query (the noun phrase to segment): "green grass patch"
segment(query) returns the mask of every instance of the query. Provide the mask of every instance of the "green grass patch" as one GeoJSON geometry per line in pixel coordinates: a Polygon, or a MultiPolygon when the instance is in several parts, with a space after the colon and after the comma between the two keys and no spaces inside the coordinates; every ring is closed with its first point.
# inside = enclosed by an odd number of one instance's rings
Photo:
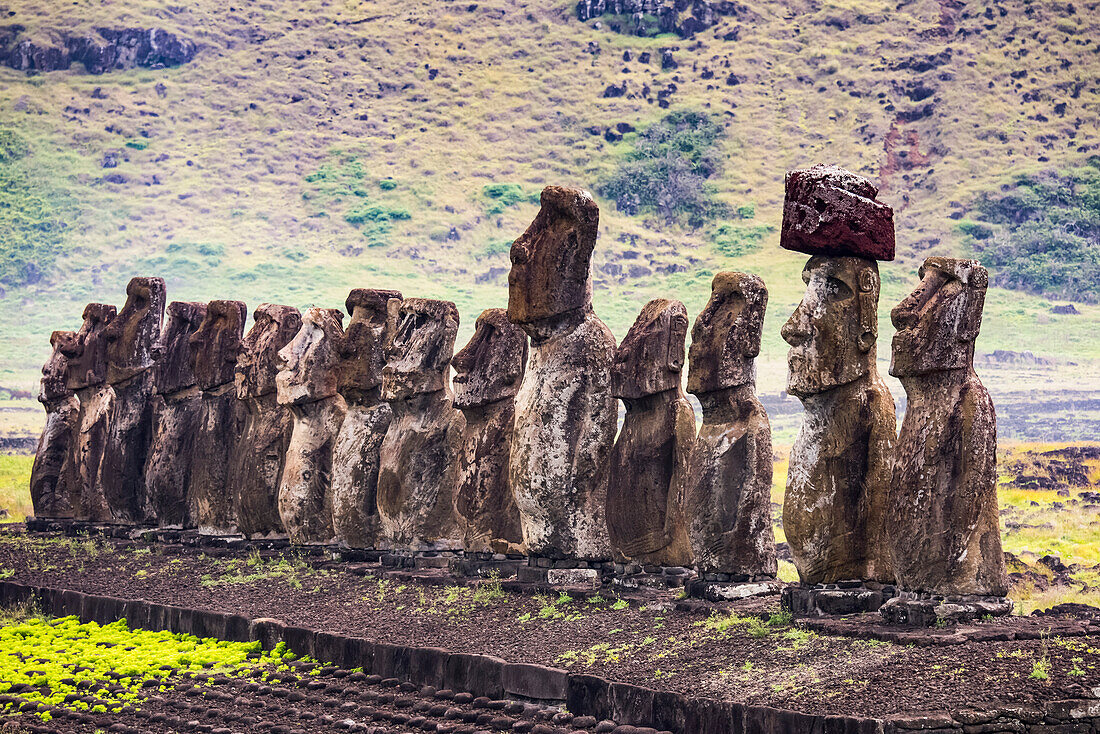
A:
{"type": "Polygon", "coordinates": [[[19,522],[32,512],[29,489],[29,481],[34,458],[32,455],[0,455],[0,509],[6,509],[10,516],[4,521],[19,522]]]}

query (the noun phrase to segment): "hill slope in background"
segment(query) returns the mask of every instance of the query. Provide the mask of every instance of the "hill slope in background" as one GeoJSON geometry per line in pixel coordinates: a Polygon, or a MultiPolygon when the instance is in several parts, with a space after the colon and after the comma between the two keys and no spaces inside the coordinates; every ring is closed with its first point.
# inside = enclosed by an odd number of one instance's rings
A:
{"type": "MultiPolygon", "coordinates": [[[[53,328],[77,328],[86,301],[122,302],[126,280],[138,274],[165,276],[173,301],[217,298],[339,306],[351,287],[395,287],[410,295],[454,299],[462,313],[464,341],[479,310],[506,303],[507,244],[531,221],[542,185],[573,184],[596,190],[620,171],[646,129],[679,110],[707,114],[720,125],[708,195],[726,214],[671,221],[659,210],[622,211],[601,197],[601,240],[593,263],[596,309],[620,339],[646,300],[662,295],[682,299],[694,317],[708,297],[710,277],[721,268],[762,274],[772,292],[759,378],[761,391],[777,394],[783,388],[785,350],[778,329],[800,299],[802,257],[777,248],[785,169],[832,161],[877,180],[895,210],[900,260],[884,266],[880,358],[888,359],[889,309],[911,289],[920,260],[931,254],[969,255],[990,240],[979,204],[1011,188],[1020,175],[1084,167],[1100,151],[1097,4],[1010,1],[964,4],[955,0],[703,3],[681,11],[707,20],[692,36],[639,37],[616,31],[637,21],[586,2],[582,22],[572,1],[301,0],[246,3],[90,0],[61,4],[0,0],[0,20],[12,41],[43,49],[118,37],[126,29],[154,29],[195,45],[193,58],[177,66],[88,73],[82,64],[36,74],[0,67],[0,131],[18,140],[0,159],[19,202],[2,210],[45,238],[54,263],[0,287],[0,386],[32,391],[53,328]]],[[[1034,352],[1040,359],[1008,353],[985,359],[984,373],[1012,436],[1051,438],[1095,435],[1100,430],[1099,307],[1080,303],[1075,314],[1054,313],[1048,299],[994,287],[990,292],[979,352],[1034,352]]]]}

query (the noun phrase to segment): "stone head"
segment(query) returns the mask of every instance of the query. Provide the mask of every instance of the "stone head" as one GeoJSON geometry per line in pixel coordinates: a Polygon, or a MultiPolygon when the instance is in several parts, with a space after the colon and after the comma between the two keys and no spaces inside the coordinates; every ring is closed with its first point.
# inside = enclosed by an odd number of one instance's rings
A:
{"type": "Polygon", "coordinates": [[[301,319],[301,326],[295,336],[278,352],[277,399],[280,404],[293,405],[313,402],[337,395],[337,367],[339,356],[339,346],[343,337],[342,322],[343,314],[340,310],[314,307],[306,310],[301,319]]]}
{"type": "Polygon", "coordinates": [[[895,240],[892,208],[875,200],[879,190],[870,180],[836,166],[816,165],[811,168],[789,171],[785,180],[786,189],[780,243],[783,248],[813,255],[853,256],[879,260],[894,260],[895,240]]]}
{"type": "Polygon", "coordinates": [[[930,256],[919,269],[920,285],[891,312],[892,321],[897,331],[893,339],[890,373],[898,378],[972,367],[975,341],[980,329],[988,280],[987,270],[974,260],[930,256]]]}
{"type": "Polygon", "coordinates": [[[385,346],[389,336],[387,329],[389,325],[387,305],[391,299],[401,300],[402,296],[399,291],[376,289],[355,289],[350,292],[345,304],[350,320],[340,347],[340,360],[338,368],[338,390],[347,396],[368,391],[380,386],[385,362],[385,346]]]}
{"type": "Polygon", "coordinates": [[[166,299],[165,280],[157,277],[134,277],[127,284],[127,299],[123,308],[104,332],[107,340],[108,382],[113,384],[123,381],[151,367],[155,360],[155,347],[160,338],[166,299]]]}
{"type": "Polygon", "coordinates": [[[197,302],[170,302],[166,310],[167,315],[161,337],[155,348],[156,357],[155,384],[157,391],[162,394],[170,394],[196,385],[190,338],[199,328],[206,314],[207,304],[197,302]]]}
{"type": "Polygon", "coordinates": [[[388,305],[391,338],[386,349],[386,364],[383,371],[382,398],[391,401],[404,399],[414,395],[435,392],[448,387],[448,374],[459,323],[458,310],[452,302],[417,298],[400,300],[392,299],[388,305]]]}
{"type": "Polygon", "coordinates": [[[199,327],[189,339],[196,382],[201,389],[208,390],[233,382],[237,358],[239,354],[246,314],[246,306],[243,302],[228,300],[215,300],[208,303],[204,318],[199,327]]]}
{"type": "Polygon", "coordinates": [[[63,339],[59,342],[62,353],[68,358],[67,381],[69,388],[75,390],[104,383],[107,379],[107,342],[104,335],[106,329],[116,316],[116,307],[105,304],[93,303],[87,305],[83,313],[83,323],[74,340],[63,339]]]}
{"type": "Polygon", "coordinates": [[[50,342],[52,349],[51,356],[42,368],[42,376],[38,400],[44,404],[71,395],[73,391],[67,387],[67,377],[68,359],[62,351],[62,347],[72,344],[77,336],[76,332],[66,331],[56,331],[51,334],[50,342]]]}
{"type": "Polygon", "coordinates": [[[697,395],[754,382],[754,360],[760,352],[763,326],[768,300],[768,292],[762,279],[752,274],[729,271],[717,273],[712,282],[712,295],[693,325],[689,358],[688,391],[697,395]]]}
{"type": "Polygon", "coordinates": [[[262,303],[253,313],[254,323],[243,339],[235,370],[235,381],[238,398],[258,397],[276,392],[276,375],[278,371],[278,354],[300,330],[302,321],[298,309],[288,306],[262,303]]]}
{"type": "Polygon", "coordinates": [[[541,194],[541,209],[527,230],[511,245],[510,258],[508,318],[526,330],[528,325],[571,311],[590,308],[591,298],[590,260],[597,238],[599,215],[598,206],[588,192],[578,188],[547,186],[541,194]]]}
{"type": "Polygon", "coordinates": [[[808,288],[800,304],[781,330],[781,335],[791,346],[788,355],[788,392],[799,397],[817,394],[851,382],[873,371],[876,354],[877,310],[880,283],[877,262],[864,258],[815,256],[810,259],[803,271],[803,279],[808,288]]]}
{"type": "Polygon", "coordinates": [[[614,397],[627,400],[636,399],[679,387],[685,359],[685,343],[688,327],[687,309],[679,300],[655,299],[648,302],[616,350],[611,373],[611,389],[614,397]]]}
{"type": "Polygon", "coordinates": [[[470,408],[512,397],[517,393],[524,374],[528,350],[527,336],[519,327],[509,321],[506,310],[498,308],[485,310],[477,319],[474,334],[469,343],[453,357],[452,364],[455,370],[453,381],[454,405],[459,408],[470,408]]]}

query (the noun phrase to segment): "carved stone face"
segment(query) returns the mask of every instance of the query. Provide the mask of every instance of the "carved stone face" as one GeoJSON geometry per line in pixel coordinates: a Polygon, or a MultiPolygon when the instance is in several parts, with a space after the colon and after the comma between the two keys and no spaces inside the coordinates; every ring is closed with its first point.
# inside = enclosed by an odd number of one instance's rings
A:
{"type": "Polygon", "coordinates": [[[346,308],[351,317],[340,347],[338,388],[341,393],[364,392],[379,386],[382,380],[382,373],[385,363],[385,346],[389,336],[388,331],[387,304],[390,299],[401,299],[401,293],[394,290],[364,289],[353,289],[346,300],[346,308]]]}
{"type": "Polygon", "coordinates": [[[508,318],[514,323],[523,326],[573,310],[590,307],[591,301],[590,259],[597,237],[599,214],[598,207],[589,193],[581,189],[550,186],[542,191],[540,211],[529,227],[512,245],[510,255],[508,318]]]}
{"type": "Polygon", "coordinates": [[[760,351],[762,330],[768,299],[768,292],[762,279],[754,275],[737,272],[719,272],[712,281],[712,296],[697,318],[692,330],[692,340],[689,356],[688,391],[694,394],[703,394],[752,382],[754,378],[754,360],[760,351]]]}
{"type": "Polygon", "coordinates": [[[527,338],[521,329],[509,321],[505,309],[490,309],[483,312],[476,321],[475,332],[469,343],[453,357],[452,364],[456,372],[453,380],[455,408],[468,408],[487,404],[513,396],[517,393],[524,373],[528,351],[527,338]]]}
{"type": "Polygon", "coordinates": [[[415,298],[401,300],[390,300],[388,310],[392,338],[386,349],[387,362],[383,371],[382,397],[388,401],[401,400],[415,395],[438,391],[447,387],[448,373],[459,323],[459,315],[456,307],[452,302],[415,298]]]}
{"type": "Polygon", "coordinates": [[[893,339],[890,373],[898,378],[971,367],[973,362],[974,342],[979,332],[988,280],[987,271],[976,260],[930,257],[919,270],[920,285],[891,312],[892,321],[897,331],[893,339]]]}
{"type": "Polygon", "coordinates": [[[39,401],[45,403],[71,395],[72,391],[67,386],[66,382],[68,359],[62,351],[62,345],[71,345],[76,339],[76,332],[66,331],[56,331],[51,334],[50,342],[53,349],[51,356],[42,368],[42,377],[40,385],[39,401]]]}
{"type": "Polygon", "coordinates": [[[155,349],[157,356],[155,383],[157,391],[162,394],[170,394],[187,388],[196,384],[190,338],[199,328],[206,314],[207,308],[206,303],[188,302],[171,302],[167,308],[167,317],[161,337],[155,349]]]}
{"type": "Polygon", "coordinates": [[[654,299],[646,304],[616,351],[611,373],[611,391],[616,398],[635,399],[679,387],[684,364],[685,346],[688,324],[686,307],[679,301],[664,299],[654,299]]]}
{"type": "Polygon", "coordinates": [[[870,372],[875,358],[879,280],[877,262],[863,258],[814,256],[806,265],[802,276],[808,287],[801,303],[781,330],[782,336],[791,346],[788,356],[788,392],[799,397],[817,394],[851,382],[870,372]]]}
{"type": "Polygon", "coordinates": [[[205,316],[197,331],[190,337],[189,342],[192,353],[196,382],[201,389],[208,390],[233,382],[237,358],[239,354],[247,306],[241,301],[215,300],[208,303],[205,316]]]}
{"type": "Polygon", "coordinates": [[[784,210],[780,243],[783,248],[812,255],[855,256],[881,260],[893,260],[895,252],[895,239],[892,208],[875,200],[879,190],[870,180],[835,166],[817,165],[807,169],[789,171],[786,176],[784,210]]]}
{"type": "Polygon", "coordinates": [[[272,304],[261,304],[254,312],[254,324],[243,339],[235,371],[235,381],[238,398],[259,397],[276,391],[276,381],[278,353],[298,332],[301,327],[301,315],[297,308],[272,304]]]}
{"type": "Polygon", "coordinates": [[[337,395],[337,364],[339,357],[339,345],[343,337],[341,310],[314,307],[306,310],[301,319],[301,326],[294,338],[278,352],[277,399],[280,404],[299,404],[313,402],[337,395]]]}
{"type": "Polygon", "coordinates": [[[107,340],[108,382],[113,384],[127,379],[152,366],[155,360],[154,349],[160,337],[166,298],[165,280],[155,277],[135,277],[129,281],[127,288],[127,299],[123,308],[104,332],[107,340]]]}
{"type": "Polygon", "coordinates": [[[61,351],[68,359],[67,382],[70,389],[76,390],[106,382],[107,376],[107,342],[103,333],[116,315],[116,307],[105,304],[92,303],[87,305],[83,313],[83,323],[74,340],[64,340],[60,343],[61,351]]]}

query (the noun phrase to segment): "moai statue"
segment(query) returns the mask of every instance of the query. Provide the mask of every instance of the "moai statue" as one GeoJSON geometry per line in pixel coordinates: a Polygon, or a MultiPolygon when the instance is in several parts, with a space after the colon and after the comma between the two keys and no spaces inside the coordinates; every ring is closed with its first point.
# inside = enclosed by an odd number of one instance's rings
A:
{"type": "Polygon", "coordinates": [[[154,379],[153,368],[156,348],[161,335],[166,296],[165,281],[157,277],[135,277],[128,282],[126,304],[104,332],[107,343],[107,377],[115,395],[109,420],[108,437],[100,472],[100,482],[114,521],[125,524],[148,523],[154,520],[150,499],[146,497],[145,468],[153,435],[154,379]]]}
{"type": "Polygon", "coordinates": [[[243,339],[235,371],[236,394],[246,412],[244,428],[236,447],[230,468],[229,485],[233,493],[239,531],[247,537],[282,534],[284,530],[278,507],[278,495],[285,457],[292,433],[293,418],[289,409],[277,401],[276,377],[278,370],[278,354],[301,329],[301,314],[296,308],[271,304],[261,304],[254,312],[254,324],[243,339]]]}
{"type": "Polygon", "coordinates": [[[606,517],[611,544],[617,559],[650,565],[683,566],[691,564],[691,551],[684,514],[684,484],[689,455],[695,438],[695,415],[681,386],[688,321],[686,307],[679,301],[656,299],[648,302],[616,351],[611,377],[612,394],[626,404],[626,417],[610,456],[606,517]]]}
{"type": "Polygon", "coordinates": [[[309,308],[302,316],[302,324],[297,334],[278,354],[279,371],[276,378],[278,404],[289,406],[293,416],[293,427],[278,492],[278,508],[283,525],[292,543],[327,543],[333,540],[331,488],[333,448],[345,411],[345,405],[337,390],[337,368],[343,332],[341,327],[342,313],[337,309],[309,308]]]}
{"type": "Polygon", "coordinates": [[[460,317],[453,302],[412,298],[389,301],[388,310],[392,339],[387,348],[381,391],[394,413],[381,447],[377,499],[380,524],[380,545],[403,550],[448,550],[461,548],[461,528],[454,508],[464,421],[461,413],[454,408],[449,383],[449,370],[460,317]]]}
{"type": "Polygon", "coordinates": [[[704,582],[746,582],[774,578],[777,572],[776,550],[771,518],[771,494],[773,459],[769,417],[755,394],[755,359],[759,354],[768,293],[761,277],[741,272],[720,272],[713,278],[711,298],[694,323],[689,359],[688,390],[699,399],[704,417],[689,461],[685,506],[695,564],[704,582]]]}
{"type": "Polygon", "coordinates": [[[345,547],[366,549],[375,547],[378,532],[377,491],[380,448],[392,418],[392,409],[381,397],[382,370],[385,364],[385,344],[390,337],[387,304],[390,299],[401,299],[401,293],[393,290],[353,289],[345,303],[350,320],[339,348],[337,388],[346,402],[347,410],[334,446],[331,488],[332,523],[337,543],[345,547]]]}
{"type": "Polygon", "coordinates": [[[156,351],[158,355],[153,371],[156,396],[154,403],[154,433],[145,470],[145,496],[157,524],[162,527],[182,527],[187,524],[188,502],[187,494],[192,468],[195,463],[195,440],[199,430],[199,418],[202,408],[202,393],[197,385],[190,339],[200,327],[206,315],[207,304],[194,302],[170,302],[167,307],[167,316],[156,351]]]}
{"type": "Polygon", "coordinates": [[[781,246],[813,254],[804,269],[805,297],[780,332],[791,347],[788,357],[788,392],[802,400],[806,413],[791,452],[782,523],[801,581],[806,584],[832,583],[844,580],[892,582],[894,578],[882,536],[895,434],[894,401],[876,369],[877,312],[880,284],[876,259],[892,259],[894,246],[891,208],[873,199],[878,190],[867,180],[836,167],[818,166],[788,173],[781,246]]]}
{"type": "Polygon", "coordinates": [[[509,482],[509,463],[515,414],[515,397],[523,377],[528,348],[526,335],[507,319],[506,309],[487,309],[478,317],[474,334],[469,343],[454,356],[454,405],[462,411],[465,421],[456,507],[464,525],[463,540],[467,553],[522,553],[522,536],[519,514],[509,482]]]}
{"type": "Polygon", "coordinates": [[[109,421],[114,393],[107,381],[107,364],[105,330],[117,314],[114,306],[94,303],[88,304],[83,313],[83,324],[73,339],[62,337],[59,342],[60,351],[67,359],[66,379],[68,388],[74,391],[79,401],[78,428],[62,470],[62,485],[70,492],[73,517],[77,521],[110,522],[112,517],[99,481],[100,467],[107,442],[109,421]]]}
{"type": "Polygon", "coordinates": [[[515,402],[516,418],[510,460],[511,482],[521,520],[524,542],[531,556],[600,560],[612,557],[605,517],[608,463],[617,425],[617,403],[611,391],[611,371],[616,343],[609,329],[593,312],[591,302],[590,258],[597,239],[599,209],[589,193],[580,189],[550,186],[541,193],[541,210],[526,231],[511,246],[508,317],[531,337],[531,356],[515,402]]]}
{"type": "Polygon", "coordinates": [[[907,396],[907,407],[896,446],[890,490],[887,529],[897,581],[903,590],[944,595],[1006,596],[1008,587],[998,519],[996,456],[996,418],[992,400],[973,369],[974,343],[979,332],[988,280],[987,271],[975,261],[931,256],[920,269],[921,285],[891,312],[895,329],[890,373],[901,380],[907,396]]]}
{"type": "Polygon", "coordinates": [[[36,519],[67,519],[73,517],[72,496],[62,480],[62,467],[71,449],[78,426],[79,414],[79,402],[66,380],[68,360],[61,350],[62,344],[72,343],[76,336],[75,332],[54,331],[51,337],[52,355],[43,367],[38,400],[42,403],[47,415],[44,429],[38,442],[30,478],[30,489],[33,511],[36,519]]]}
{"type": "Polygon", "coordinates": [[[234,375],[246,318],[246,305],[241,301],[215,300],[208,304],[205,317],[198,329],[190,338],[196,382],[203,393],[197,431],[193,446],[196,459],[192,465],[188,493],[189,524],[205,534],[232,534],[236,532],[238,520],[236,516],[232,489],[228,483],[229,469],[235,446],[243,428],[244,415],[235,391],[234,375]]]}

